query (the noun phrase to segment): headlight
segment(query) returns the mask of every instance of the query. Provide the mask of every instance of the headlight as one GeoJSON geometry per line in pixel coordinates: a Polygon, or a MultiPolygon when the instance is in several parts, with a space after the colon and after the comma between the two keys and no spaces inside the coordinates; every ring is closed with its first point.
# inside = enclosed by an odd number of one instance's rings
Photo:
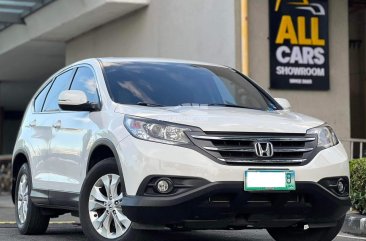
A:
{"type": "Polygon", "coordinates": [[[327,126],[322,126],[314,128],[308,130],[307,133],[308,134],[316,134],[318,137],[318,147],[322,147],[327,148],[331,147],[339,143],[339,141],[335,133],[331,127],[327,126]]]}
{"type": "Polygon", "coordinates": [[[168,144],[186,144],[190,143],[190,141],[184,132],[192,129],[186,127],[155,120],[139,118],[135,117],[128,116],[126,115],[124,119],[124,124],[127,129],[130,133],[133,136],[140,139],[168,144]]]}

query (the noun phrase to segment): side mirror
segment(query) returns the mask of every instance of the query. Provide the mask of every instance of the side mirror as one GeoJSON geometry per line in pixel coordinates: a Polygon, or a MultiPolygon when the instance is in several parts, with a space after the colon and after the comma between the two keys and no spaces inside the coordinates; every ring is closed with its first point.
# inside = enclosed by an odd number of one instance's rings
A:
{"type": "Polygon", "coordinates": [[[58,103],[59,107],[63,110],[74,111],[95,111],[100,109],[98,104],[88,102],[86,94],[82,91],[78,90],[66,90],[61,92],[58,99],[58,103]]]}
{"type": "Polygon", "coordinates": [[[276,102],[283,108],[283,110],[289,111],[291,109],[291,105],[287,99],[281,98],[275,98],[276,102]]]}

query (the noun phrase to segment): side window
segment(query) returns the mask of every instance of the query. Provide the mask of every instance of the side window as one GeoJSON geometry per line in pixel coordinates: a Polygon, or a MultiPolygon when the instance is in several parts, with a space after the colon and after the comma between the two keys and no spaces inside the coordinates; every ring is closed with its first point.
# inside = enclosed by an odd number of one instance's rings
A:
{"type": "Polygon", "coordinates": [[[90,68],[86,67],[79,67],[77,70],[70,89],[73,90],[78,90],[83,91],[86,95],[89,102],[94,103],[98,103],[99,99],[97,89],[97,85],[95,77],[93,72],[90,68]]]}
{"type": "Polygon", "coordinates": [[[44,104],[43,111],[57,111],[60,109],[58,105],[58,97],[61,92],[68,89],[69,88],[72,77],[74,70],[68,70],[55,78],[55,79],[47,96],[46,100],[44,104]]]}
{"type": "Polygon", "coordinates": [[[51,85],[52,81],[50,81],[43,89],[38,95],[35,99],[34,102],[34,108],[35,112],[40,112],[42,111],[42,107],[44,103],[46,97],[51,85]]]}

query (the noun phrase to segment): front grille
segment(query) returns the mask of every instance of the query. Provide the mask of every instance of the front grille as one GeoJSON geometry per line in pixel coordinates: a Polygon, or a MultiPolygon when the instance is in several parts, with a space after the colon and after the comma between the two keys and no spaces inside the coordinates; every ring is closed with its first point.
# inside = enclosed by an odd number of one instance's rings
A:
{"type": "Polygon", "coordinates": [[[213,132],[202,133],[196,132],[198,133],[190,133],[191,140],[202,149],[219,160],[229,164],[282,164],[299,165],[309,160],[317,145],[317,137],[313,135],[297,134],[286,134],[282,135],[274,134],[267,134],[263,133],[259,134],[244,134],[222,133],[211,133],[213,132]],[[266,156],[259,156],[256,151],[255,143],[270,143],[273,148],[273,153],[270,157],[266,156]]]}

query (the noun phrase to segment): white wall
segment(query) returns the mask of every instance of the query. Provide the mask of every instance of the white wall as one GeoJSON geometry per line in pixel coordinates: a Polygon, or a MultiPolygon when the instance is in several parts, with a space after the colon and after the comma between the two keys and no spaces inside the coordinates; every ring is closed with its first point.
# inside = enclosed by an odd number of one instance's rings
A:
{"type": "Polygon", "coordinates": [[[235,0],[173,0],[153,0],[147,8],[132,13],[126,16],[95,29],[68,42],[66,46],[66,60],[67,64],[84,58],[93,57],[111,56],[134,57],[162,57],[188,59],[213,62],[235,67],[236,61],[236,54],[240,54],[235,48],[235,30],[236,26],[235,15],[235,0]]]}
{"type": "MultiPolygon", "coordinates": [[[[282,97],[286,98],[291,102],[294,111],[301,112],[321,119],[327,122],[334,127],[339,138],[344,140],[350,138],[350,107],[349,84],[350,80],[349,75],[349,47],[348,18],[348,0],[328,0],[329,6],[329,16],[330,82],[330,91],[310,91],[270,90],[271,94],[276,97],[282,97]]],[[[250,72],[250,76],[256,80],[262,87],[269,89],[269,25],[269,9],[267,0],[249,0],[249,26],[250,72]]]]}

